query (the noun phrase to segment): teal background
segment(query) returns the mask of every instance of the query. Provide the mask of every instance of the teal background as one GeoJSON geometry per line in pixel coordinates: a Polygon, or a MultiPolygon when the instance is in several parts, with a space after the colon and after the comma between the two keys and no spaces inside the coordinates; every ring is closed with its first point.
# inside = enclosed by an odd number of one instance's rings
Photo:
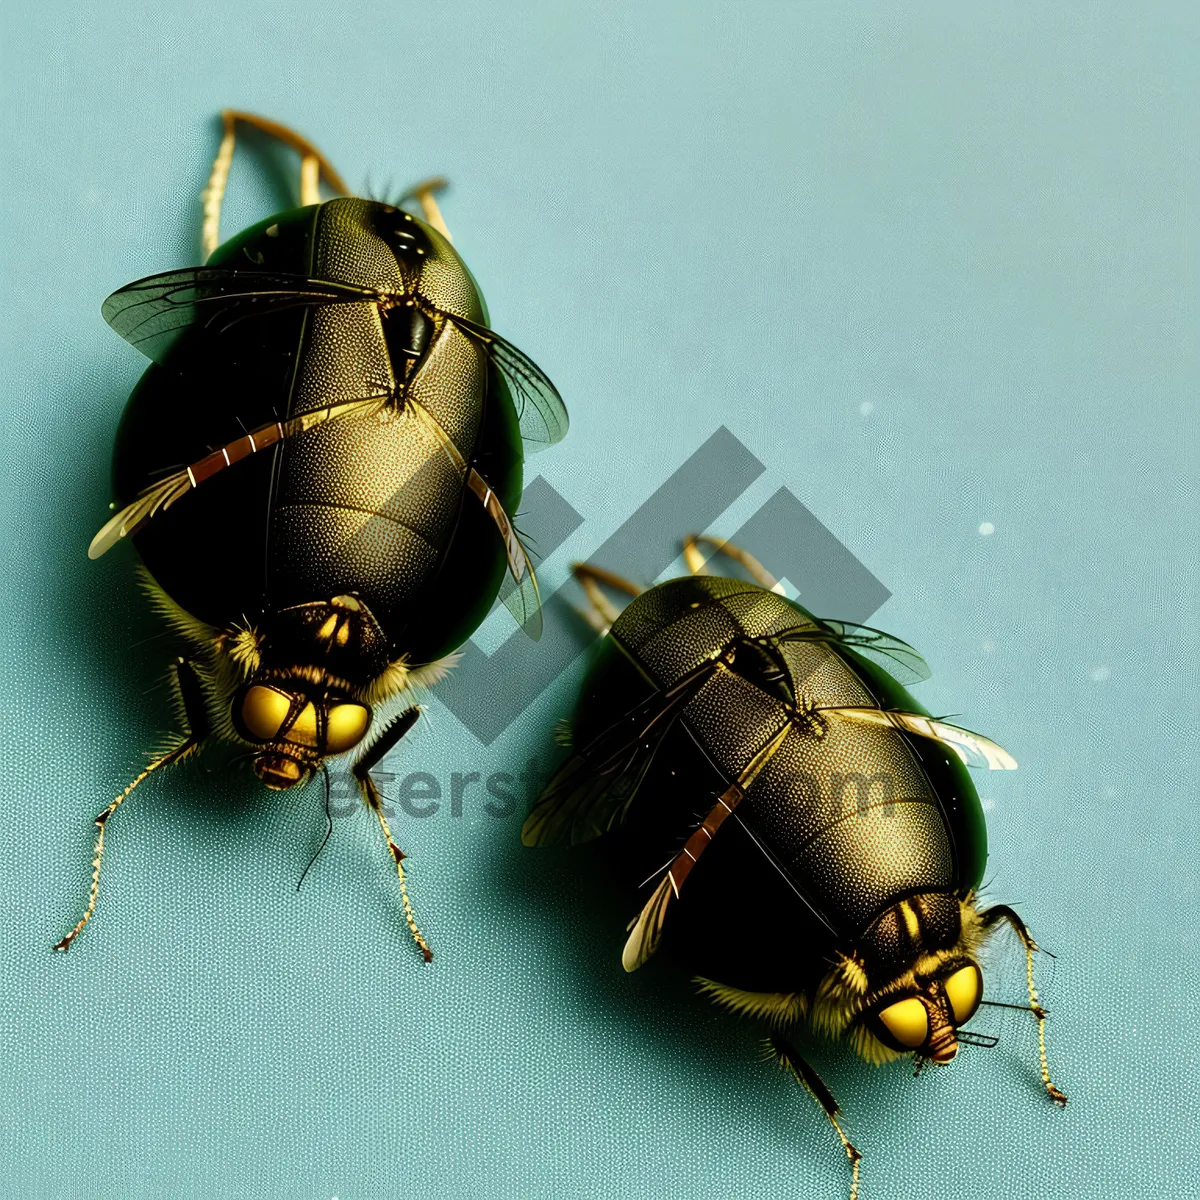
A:
{"type": "MultiPolygon", "coordinates": [[[[346,818],[298,896],[294,884],[320,836],[319,796],[260,794],[189,770],[141,790],[112,823],[98,916],[68,956],[50,955],[85,896],[94,814],[125,784],[167,721],[158,680],[166,651],[132,586],[128,549],[89,564],[85,546],[105,514],[109,447],[118,414],[143,362],[100,321],[101,299],[129,279],[196,261],[202,188],[225,105],[261,111],[307,132],[355,186],[450,176],[444,212],[502,330],[556,379],[574,415],[569,440],[534,465],[588,519],[542,570],[551,589],[722,422],[760,456],[768,471],[713,529],[731,531],[780,485],[790,487],[895,593],[876,622],[923,648],[935,672],[919,697],[1011,748],[1022,770],[980,780],[991,826],[990,896],[1017,903],[1056,961],[1041,960],[1052,1063],[1072,1106],[1058,1113],[1039,1091],[1032,1021],[986,1018],[1002,1045],[915,1080],[902,1068],[873,1070],[830,1048],[815,1054],[865,1155],[862,1198],[1197,1195],[1196,392],[1197,8],[1187,4],[289,4],[55,3],[5,6],[2,19],[3,595],[0,605],[5,803],[0,814],[0,1191],[12,1196],[843,1197],[847,1164],[811,1099],[757,1059],[756,1032],[701,1001],[661,963],[627,978],[618,966],[623,922],[579,857],[521,850],[517,816],[491,818],[475,785],[455,816],[396,820],[420,917],[439,957],[425,968],[404,935],[388,864],[368,816],[346,818]]],[[[550,734],[579,681],[578,663],[491,747],[481,747],[439,703],[390,769],[491,773],[550,756],[550,734]]],[[[251,152],[236,163],[224,227],[227,234],[283,204],[279,183],[251,152]]],[[[1011,943],[988,975],[992,995],[1021,1001],[1023,968],[1011,943]]],[[[480,637],[491,646],[511,628],[501,611],[480,637]]]]}

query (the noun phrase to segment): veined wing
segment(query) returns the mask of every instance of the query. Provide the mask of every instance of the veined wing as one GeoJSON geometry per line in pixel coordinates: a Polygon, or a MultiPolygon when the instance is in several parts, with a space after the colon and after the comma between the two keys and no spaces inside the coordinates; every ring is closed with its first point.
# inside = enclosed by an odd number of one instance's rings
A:
{"type": "Polygon", "coordinates": [[[568,430],[569,418],[561,396],[544,372],[522,351],[487,327],[454,314],[442,313],[445,317],[479,345],[502,374],[511,389],[517,409],[521,433],[529,452],[535,453],[562,440],[568,430]]]}
{"type": "Polygon", "coordinates": [[[521,830],[524,845],[577,844],[601,836],[623,820],[667,732],[671,729],[681,713],[715,670],[717,663],[706,662],[670,688],[657,690],[576,753],[556,773],[533,806],[521,830]]]}
{"type": "Polygon", "coordinates": [[[995,742],[981,734],[921,714],[862,707],[829,707],[816,710],[824,714],[832,714],[867,723],[888,726],[942,743],[950,747],[966,766],[995,770],[1014,770],[1018,765],[1014,757],[995,742]]]}
{"type": "Polygon", "coordinates": [[[102,306],[102,316],[120,335],[153,360],[161,362],[186,331],[196,328],[219,334],[241,320],[301,307],[315,307],[330,304],[383,301],[387,297],[375,289],[288,273],[215,267],[197,267],[154,275],[132,283],[111,294],[102,306]]]}

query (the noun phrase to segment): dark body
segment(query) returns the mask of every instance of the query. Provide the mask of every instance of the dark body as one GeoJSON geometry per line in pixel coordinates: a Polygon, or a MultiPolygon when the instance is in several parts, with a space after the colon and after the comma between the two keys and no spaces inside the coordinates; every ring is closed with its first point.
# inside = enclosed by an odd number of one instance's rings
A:
{"type": "MultiPolygon", "coordinates": [[[[747,991],[789,993],[811,990],[840,954],[858,954],[871,973],[894,971],[914,954],[895,910],[900,901],[920,895],[923,946],[953,945],[959,935],[959,901],[978,886],[987,856],[983,813],[965,767],[953,751],[938,741],[833,714],[819,715],[821,736],[803,722],[793,725],[779,750],[749,786],[734,819],[727,820],[695,864],[665,924],[663,946],[692,972],[747,991]]],[[[738,653],[731,668],[712,673],[666,733],[623,819],[606,838],[611,858],[631,888],[658,874],[753,756],[789,722],[787,696],[763,674],[758,656],[738,653]]],[[[585,747],[623,712],[681,680],[703,662],[740,641],[813,628],[812,616],[796,603],[749,582],[699,575],[663,583],[635,598],[613,624],[584,687],[572,728],[573,744],[585,747]]],[[[924,714],[906,690],[874,662],[836,641],[780,642],[791,694],[817,709],[861,706],[924,714]]]]}
{"type": "Polygon", "coordinates": [[[396,205],[346,196],[321,203],[321,184],[345,194],[346,186],[322,154],[299,134],[267,118],[226,109],[223,136],[203,198],[205,265],[162,272],[127,284],[104,300],[104,320],[151,361],[125,407],[113,448],[114,512],[88,545],[92,560],[130,538],[143,559],[149,601],[183,644],[168,667],[169,708],[177,728],[124,791],[98,815],[89,900],[82,917],[56,948],[67,950],[95,913],[109,819],[146,778],[196,755],[221,754],[228,766],[247,766],[267,789],[284,792],[324,776],[327,838],[332,830],[330,761],[341,758],[376,819],[397,875],[405,923],[427,962],[433,957],[408,898],[403,852],[391,834],[385,802],[370,774],[419,721],[419,690],[438,682],[497,597],[506,567],[514,583],[501,599],[532,639],[541,636],[540,598],[530,558],[509,516],[521,493],[524,452],[557,443],[567,432],[568,415],[556,388],[531,359],[489,327],[487,309],[471,274],[454,249],[433,194],[445,181],[426,180],[401,199],[419,204],[426,221],[396,205]],[[239,126],[254,128],[300,153],[300,207],[278,214],[219,245],[220,211],[239,126]]]}
{"type": "Polygon", "coordinates": [[[993,931],[1005,924],[1015,931],[1026,953],[1028,1008],[1038,1024],[1039,1071],[1048,1096],[1061,1106],[1067,1097],[1051,1080],[1045,1052],[1045,1016],[1034,982],[1035,941],[1016,911],[1003,904],[980,908],[976,892],[988,857],[982,808],[964,765],[1013,770],[1017,761],[990,739],[930,716],[902,686],[928,678],[928,666],[914,649],[883,631],[813,615],[776,592],[773,578],[753,556],[718,537],[694,534],[684,539],[684,558],[693,574],[643,591],[605,568],[577,563],[574,572],[589,600],[589,622],[603,633],[571,724],[571,753],[547,783],[522,826],[522,841],[532,847],[593,841],[631,890],[624,912],[635,912],[620,958],[625,972],[635,971],[664,948],[718,1005],[765,1024],[765,1051],[821,1105],[851,1164],[850,1200],[857,1200],[862,1155],[842,1127],[838,1102],[794,1039],[844,1039],[863,1060],[878,1064],[910,1057],[921,1067],[953,1062],[960,1045],[995,1047],[997,1039],[966,1027],[984,1001],[981,954],[993,931]],[[703,545],[741,565],[756,583],[705,574],[703,545]],[[620,614],[602,591],[606,588],[634,596],[620,614]]]}
{"type": "MultiPolygon", "coordinates": [[[[397,406],[371,416],[332,420],[254,455],[161,512],[133,538],[154,580],[185,610],[208,625],[249,624],[262,633],[264,655],[293,664],[316,661],[355,683],[365,681],[401,655],[418,664],[438,659],[460,645],[483,619],[497,594],[506,564],[503,540],[436,436],[397,406]],[[340,656],[312,643],[295,607],[345,594],[356,596],[374,617],[340,656]]],[[[440,423],[468,467],[475,467],[511,512],[523,486],[521,438],[509,388],[491,359],[451,321],[434,333],[432,322],[415,307],[381,308],[366,301],[256,312],[251,307],[216,330],[198,321],[147,371],[126,406],[115,444],[113,474],[118,506],[127,504],[156,480],[261,426],[342,401],[403,391],[440,423]]],[[[468,270],[446,239],[412,215],[374,201],[341,198],[272,217],[223,244],[207,266],[330,278],[387,292],[418,292],[443,311],[486,326],[487,310],[468,270]]]]}

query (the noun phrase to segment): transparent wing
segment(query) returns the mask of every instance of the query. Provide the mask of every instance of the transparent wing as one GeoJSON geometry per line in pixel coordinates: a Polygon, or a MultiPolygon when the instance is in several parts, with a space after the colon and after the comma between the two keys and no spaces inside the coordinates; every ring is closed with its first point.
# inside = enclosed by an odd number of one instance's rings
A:
{"type": "Polygon", "coordinates": [[[929,679],[930,671],[922,656],[910,645],[884,632],[848,622],[820,619],[813,628],[795,630],[754,640],[764,644],[778,644],[801,641],[822,641],[842,644],[876,662],[904,686],[929,679]]]}
{"type": "MultiPolygon", "coordinates": [[[[197,267],[151,276],[127,285],[111,295],[102,306],[103,317],[120,335],[149,357],[160,363],[186,330],[199,328],[219,333],[243,319],[296,308],[342,303],[384,302],[390,297],[377,289],[283,272],[197,267]]],[[[481,346],[509,383],[516,404],[522,436],[531,453],[556,443],[564,438],[570,422],[560,394],[542,370],[523,352],[490,329],[468,319],[437,310],[481,346]]]]}
{"type": "Polygon", "coordinates": [[[186,331],[198,327],[218,334],[241,320],[299,307],[382,300],[384,295],[373,289],[286,273],[199,267],[159,274],[131,283],[109,296],[102,306],[102,316],[120,335],[153,360],[160,362],[186,331]]]}
{"type": "Polygon", "coordinates": [[[817,710],[826,714],[834,714],[867,723],[888,726],[941,742],[951,748],[965,765],[982,769],[1001,770],[1014,770],[1018,765],[1014,757],[992,740],[982,735],[924,715],[871,708],[833,707],[817,710]]]}
{"type": "Polygon", "coordinates": [[[533,640],[539,640],[543,631],[540,592],[530,555],[518,533],[513,528],[511,539],[505,539],[509,573],[515,585],[510,589],[505,589],[502,601],[527,635],[533,640]]]}
{"type": "Polygon", "coordinates": [[[476,496],[496,526],[504,543],[509,574],[513,585],[502,589],[501,599],[531,640],[539,640],[543,630],[540,593],[531,557],[504,507],[487,482],[475,468],[469,468],[452,440],[438,421],[418,402],[408,399],[407,409],[430,431],[455,469],[464,474],[469,488],[476,496]]]}
{"type": "Polygon", "coordinates": [[[539,640],[543,630],[540,594],[531,558],[502,504],[489,485],[475,469],[471,467],[467,476],[468,487],[474,492],[493,521],[504,542],[509,572],[515,586],[502,593],[503,602],[531,640],[539,640]]]}
{"type": "Polygon", "coordinates": [[[919,682],[930,678],[931,672],[923,657],[910,645],[880,630],[839,620],[822,619],[821,624],[832,631],[840,641],[877,662],[903,684],[919,682]]]}
{"type": "Polygon", "coordinates": [[[556,773],[533,806],[522,828],[522,841],[526,846],[576,844],[601,836],[623,820],[665,736],[682,711],[716,668],[707,662],[669,689],[655,692],[573,756],[556,773]]]}
{"type": "Polygon", "coordinates": [[[563,400],[554,385],[540,368],[522,351],[485,326],[453,314],[445,313],[446,318],[481,346],[503,375],[512,392],[517,409],[522,437],[531,453],[537,452],[562,440],[568,431],[569,419],[563,400]]]}

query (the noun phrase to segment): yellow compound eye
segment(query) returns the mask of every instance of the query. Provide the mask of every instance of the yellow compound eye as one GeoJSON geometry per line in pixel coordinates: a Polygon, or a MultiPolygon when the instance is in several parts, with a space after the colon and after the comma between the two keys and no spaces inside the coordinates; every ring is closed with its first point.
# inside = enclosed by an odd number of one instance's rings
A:
{"type": "Polygon", "coordinates": [[[354,703],[335,704],[329,711],[327,717],[326,742],[326,752],[332,754],[342,753],[357,744],[366,734],[370,726],[372,714],[368,707],[354,703]]]}
{"type": "Polygon", "coordinates": [[[920,1047],[927,1039],[929,1030],[927,1011],[924,1004],[916,997],[909,997],[894,1004],[879,1012],[879,1019],[893,1038],[902,1045],[914,1049],[920,1047]]]}
{"type": "Polygon", "coordinates": [[[268,686],[256,685],[248,689],[242,701],[240,712],[241,721],[246,733],[256,740],[269,741],[277,736],[291,707],[291,698],[286,694],[268,686]]]}
{"type": "Polygon", "coordinates": [[[982,998],[982,979],[980,970],[975,964],[971,964],[956,971],[947,978],[943,984],[953,1012],[956,1025],[963,1025],[973,1017],[978,1008],[982,998]]]}

